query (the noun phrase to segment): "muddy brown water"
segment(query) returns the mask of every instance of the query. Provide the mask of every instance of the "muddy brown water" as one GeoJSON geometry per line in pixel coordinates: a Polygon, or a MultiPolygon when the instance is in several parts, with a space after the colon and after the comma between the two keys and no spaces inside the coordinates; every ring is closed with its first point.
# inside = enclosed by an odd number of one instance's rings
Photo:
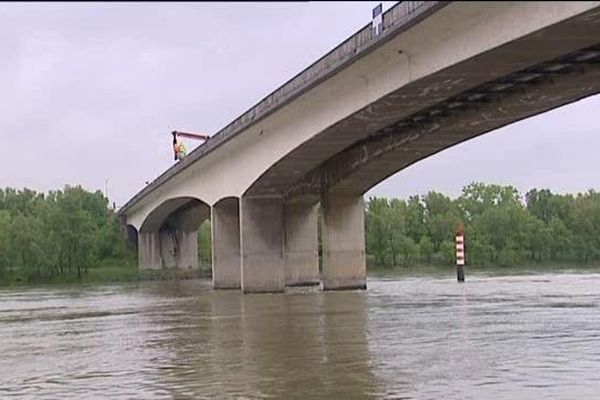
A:
{"type": "Polygon", "coordinates": [[[600,273],[564,273],[504,277],[468,276],[465,284],[457,284],[453,276],[369,280],[367,291],[322,293],[315,288],[268,295],[242,295],[236,291],[213,291],[207,281],[160,282],[101,286],[0,290],[0,399],[362,399],[600,399],[600,273]]]}

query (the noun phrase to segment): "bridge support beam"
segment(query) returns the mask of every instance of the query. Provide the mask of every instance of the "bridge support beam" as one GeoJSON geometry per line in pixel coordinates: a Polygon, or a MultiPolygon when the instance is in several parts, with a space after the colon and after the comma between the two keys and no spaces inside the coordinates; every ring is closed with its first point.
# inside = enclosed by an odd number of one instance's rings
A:
{"type": "Polygon", "coordinates": [[[161,267],[160,246],[159,231],[140,231],[138,235],[138,266],[140,270],[155,269],[160,269],[161,267]]]}
{"type": "Polygon", "coordinates": [[[241,285],[240,233],[239,212],[239,200],[236,198],[227,198],[219,202],[212,207],[211,211],[212,215],[211,219],[212,225],[212,271],[213,287],[216,289],[239,289],[241,285]]]}
{"type": "Polygon", "coordinates": [[[278,197],[264,198],[243,197],[240,201],[241,259],[241,288],[244,293],[263,292],[283,292],[285,288],[284,228],[284,207],[282,199],[278,197]]]}
{"type": "Polygon", "coordinates": [[[301,286],[318,285],[320,281],[319,272],[318,245],[318,204],[288,203],[285,207],[285,270],[286,286],[301,286]]]}
{"type": "Polygon", "coordinates": [[[362,195],[347,195],[325,194],[322,202],[323,210],[323,290],[360,289],[366,289],[366,266],[365,243],[364,214],[364,205],[362,195]]]}

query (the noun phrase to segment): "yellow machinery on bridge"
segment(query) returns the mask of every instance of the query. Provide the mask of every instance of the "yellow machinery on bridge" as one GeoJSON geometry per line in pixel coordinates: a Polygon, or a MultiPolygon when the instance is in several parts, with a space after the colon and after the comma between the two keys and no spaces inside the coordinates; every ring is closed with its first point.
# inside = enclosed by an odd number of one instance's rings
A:
{"type": "Polygon", "coordinates": [[[184,159],[186,155],[186,149],[183,142],[178,142],[177,138],[182,137],[205,141],[209,139],[209,135],[189,133],[178,131],[172,131],[171,133],[173,136],[173,145],[174,157],[175,161],[184,159]]]}

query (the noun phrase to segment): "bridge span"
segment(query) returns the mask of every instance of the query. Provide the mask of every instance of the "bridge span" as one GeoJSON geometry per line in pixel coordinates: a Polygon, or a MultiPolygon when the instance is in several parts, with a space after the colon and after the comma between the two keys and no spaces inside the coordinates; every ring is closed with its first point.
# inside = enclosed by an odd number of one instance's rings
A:
{"type": "Polygon", "coordinates": [[[241,288],[244,292],[283,291],[286,286],[322,283],[324,290],[366,288],[366,275],[363,194],[382,180],[416,162],[456,144],[514,122],[581,99],[600,92],[600,2],[463,2],[403,1],[383,14],[383,30],[378,34],[368,25],[250,109],[142,190],[118,211],[137,243],[140,269],[177,268],[198,268],[196,229],[210,216],[212,227],[213,281],[214,288],[241,288]],[[319,204],[322,210],[323,255],[320,274],[317,234],[319,204]]]}

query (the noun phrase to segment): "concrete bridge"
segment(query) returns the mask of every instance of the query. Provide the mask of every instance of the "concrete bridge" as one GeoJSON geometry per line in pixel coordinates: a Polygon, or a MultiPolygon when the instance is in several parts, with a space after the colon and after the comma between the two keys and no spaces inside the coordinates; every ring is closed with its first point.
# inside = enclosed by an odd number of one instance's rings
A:
{"type": "Polygon", "coordinates": [[[370,24],[305,70],[276,90],[134,196],[119,212],[138,245],[140,268],[198,268],[196,229],[210,216],[212,225],[213,282],[215,288],[240,288],[245,292],[282,291],[288,286],[322,282],[324,289],[366,288],[366,275],[363,194],[382,180],[406,167],[448,147],[509,124],[600,92],[600,2],[438,2],[404,1],[387,11],[383,17],[383,30],[377,35],[370,24]],[[317,237],[319,203],[322,210],[322,277],[320,273],[317,237]]]}

